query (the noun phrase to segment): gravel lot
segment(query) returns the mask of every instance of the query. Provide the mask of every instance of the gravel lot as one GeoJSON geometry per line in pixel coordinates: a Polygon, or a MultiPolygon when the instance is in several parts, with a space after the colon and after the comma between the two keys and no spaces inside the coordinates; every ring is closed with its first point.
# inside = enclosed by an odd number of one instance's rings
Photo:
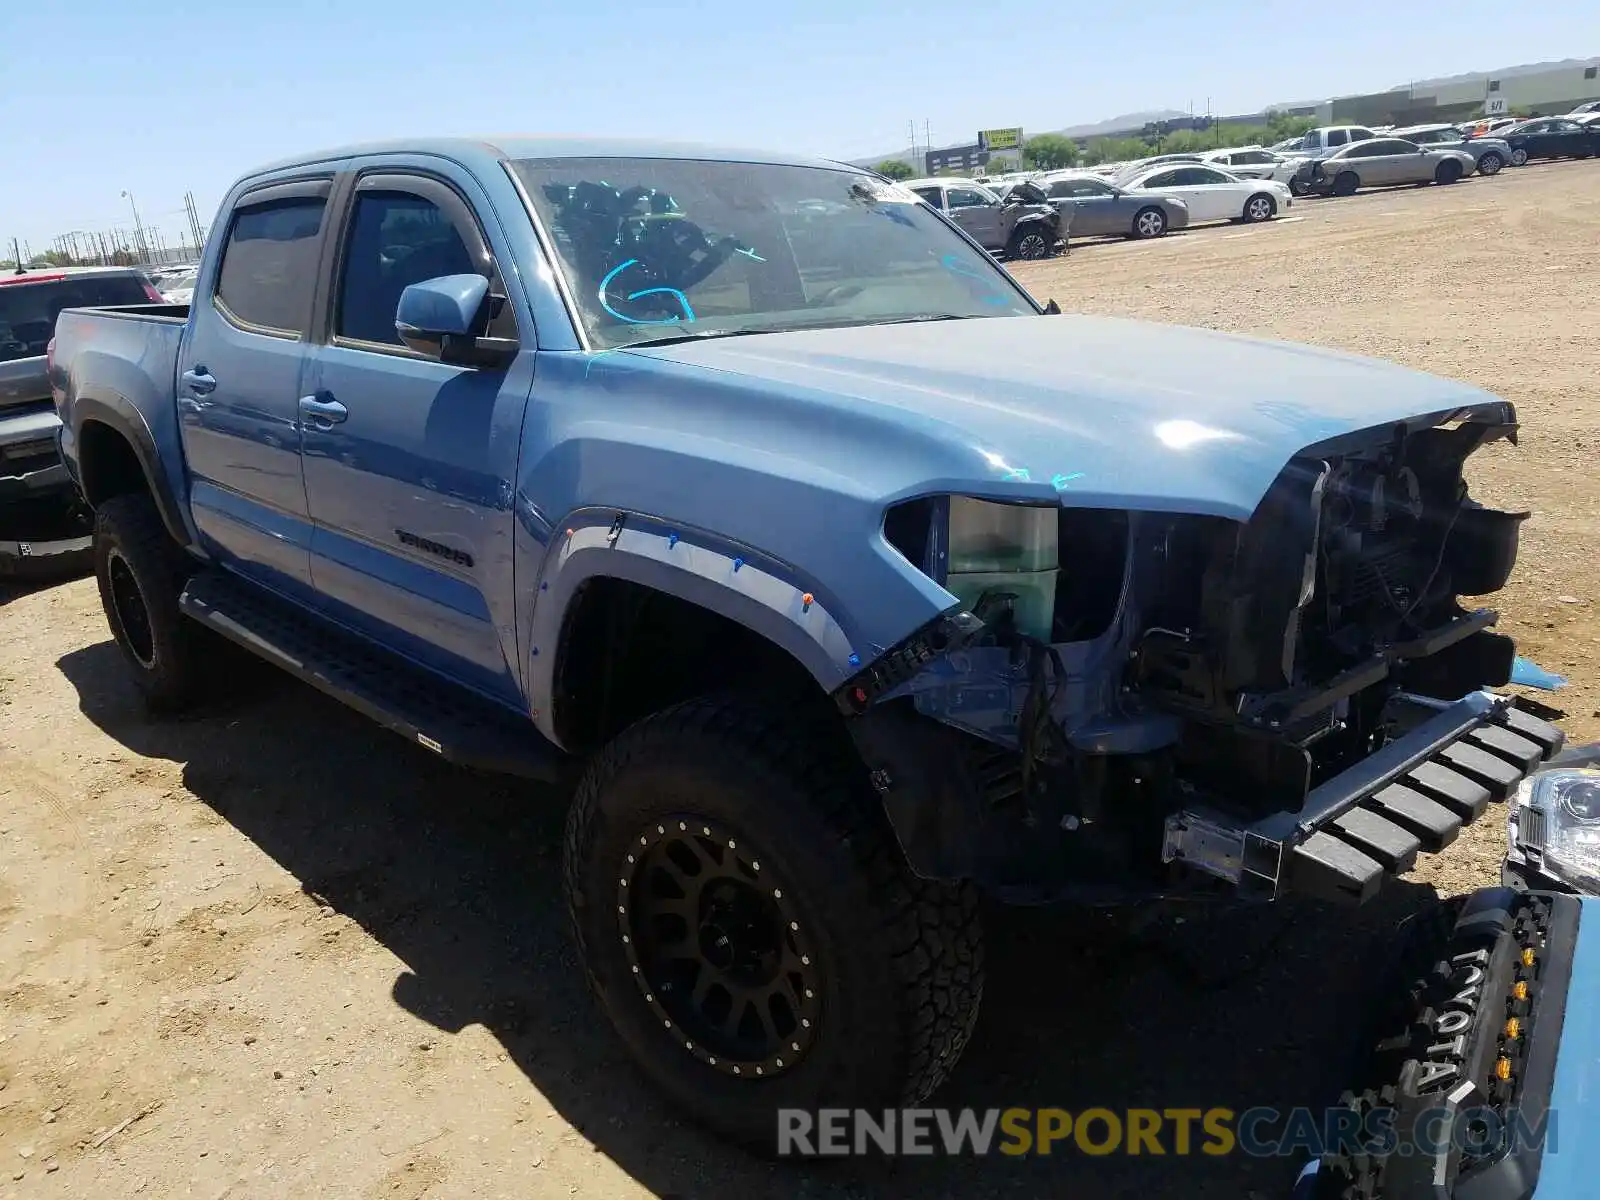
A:
{"type": "MultiPolygon", "coordinates": [[[[0,1196],[284,1197],[775,1196],[1284,1196],[1294,1162],[1090,1157],[775,1168],[684,1129],[637,1079],[583,995],[558,905],[559,804],[449,769],[289,680],[253,681],[231,708],[177,724],[146,720],[110,643],[91,580],[0,598],[0,1196]]],[[[1029,287],[1074,308],[1322,343],[1481,383],[1519,404],[1523,445],[1480,454],[1475,477],[1485,500],[1534,509],[1517,577],[1497,603],[1529,654],[1575,680],[1558,698],[1575,738],[1600,738],[1600,626],[1593,565],[1600,561],[1600,325],[1600,161],[1536,166],[1465,184],[1296,204],[1290,218],[1262,228],[1205,228],[1149,244],[1082,244],[1065,259],[1019,269],[1029,287]]],[[[1466,890],[1495,878],[1504,832],[1496,814],[1360,913],[1287,905],[1249,915],[1163,922],[1137,935],[1102,920],[1046,911],[996,914],[987,1002],[974,1044],[938,1102],[951,1105],[1182,1106],[1324,1103],[1336,1092],[1368,968],[1380,962],[1396,921],[1433,890],[1466,890]]]]}

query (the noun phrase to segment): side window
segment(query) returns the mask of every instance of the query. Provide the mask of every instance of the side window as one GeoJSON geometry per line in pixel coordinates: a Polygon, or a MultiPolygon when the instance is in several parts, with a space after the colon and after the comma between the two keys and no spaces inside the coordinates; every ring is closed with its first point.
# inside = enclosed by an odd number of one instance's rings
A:
{"type": "Polygon", "coordinates": [[[1141,186],[1147,189],[1163,188],[1175,186],[1178,180],[1179,172],[1175,171],[1165,171],[1148,178],[1141,186]]]}
{"type": "Polygon", "coordinates": [[[913,189],[915,193],[938,210],[943,208],[941,188],[935,187],[920,187],[913,189]]]}
{"type": "Polygon", "coordinates": [[[1233,182],[1230,178],[1225,175],[1213,170],[1201,167],[1182,168],[1178,173],[1178,185],[1183,186],[1198,186],[1233,182]]]}
{"type": "Polygon", "coordinates": [[[1350,141],[1360,141],[1369,140],[1375,137],[1375,134],[1370,130],[1364,128],[1357,127],[1350,129],[1350,141]]]}
{"type": "Polygon", "coordinates": [[[298,337],[307,326],[318,262],[321,228],[327,202],[321,197],[303,197],[241,207],[235,211],[224,250],[213,302],[237,323],[298,337]]]}
{"type": "Polygon", "coordinates": [[[1327,134],[1327,145],[1331,147],[1346,145],[1348,138],[1345,130],[1340,129],[1336,130],[1330,130],[1327,134]]]}
{"type": "Polygon", "coordinates": [[[345,243],[333,325],[334,336],[397,347],[402,344],[395,328],[395,313],[402,292],[411,285],[441,276],[479,272],[463,236],[436,203],[416,194],[397,191],[358,192],[345,243]]]}
{"type": "Polygon", "coordinates": [[[1300,148],[1304,150],[1316,150],[1322,148],[1322,134],[1318,131],[1310,131],[1302,139],[1300,148]]]}
{"type": "Polygon", "coordinates": [[[982,193],[972,189],[950,188],[948,192],[948,203],[950,208],[989,206],[990,200],[982,193]]]}

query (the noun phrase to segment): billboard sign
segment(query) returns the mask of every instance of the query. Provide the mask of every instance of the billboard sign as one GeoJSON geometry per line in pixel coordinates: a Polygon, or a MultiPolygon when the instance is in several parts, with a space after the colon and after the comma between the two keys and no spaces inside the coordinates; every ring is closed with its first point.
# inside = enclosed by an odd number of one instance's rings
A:
{"type": "Polygon", "coordinates": [[[971,172],[987,164],[990,154],[980,145],[952,147],[927,151],[925,155],[926,174],[933,176],[948,171],[971,172]]]}
{"type": "Polygon", "coordinates": [[[1023,129],[1019,127],[983,131],[979,132],[979,145],[984,149],[991,152],[1014,150],[1020,148],[1023,138],[1023,129]]]}

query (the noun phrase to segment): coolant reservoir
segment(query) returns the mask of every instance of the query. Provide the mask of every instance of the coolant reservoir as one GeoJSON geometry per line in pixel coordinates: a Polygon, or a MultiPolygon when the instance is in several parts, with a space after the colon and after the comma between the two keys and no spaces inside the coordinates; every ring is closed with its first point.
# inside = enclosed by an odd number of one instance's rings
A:
{"type": "Polygon", "coordinates": [[[957,596],[968,609],[974,608],[985,592],[1008,593],[1015,595],[1013,610],[1018,631],[1048,643],[1052,631],[1058,563],[1058,512],[1057,508],[996,503],[955,496],[950,501],[946,590],[957,596]]]}

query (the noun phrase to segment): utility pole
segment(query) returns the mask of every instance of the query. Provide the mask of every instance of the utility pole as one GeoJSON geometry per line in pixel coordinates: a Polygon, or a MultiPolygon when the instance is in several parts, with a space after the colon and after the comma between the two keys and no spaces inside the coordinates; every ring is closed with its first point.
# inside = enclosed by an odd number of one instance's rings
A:
{"type": "Polygon", "coordinates": [[[144,238],[144,232],[132,192],[124,189],[120,194],[129,200],[135,223],[135,231],[136,243],[139,249],[142,262],[148,263],[149,257],[144,238]]]}

